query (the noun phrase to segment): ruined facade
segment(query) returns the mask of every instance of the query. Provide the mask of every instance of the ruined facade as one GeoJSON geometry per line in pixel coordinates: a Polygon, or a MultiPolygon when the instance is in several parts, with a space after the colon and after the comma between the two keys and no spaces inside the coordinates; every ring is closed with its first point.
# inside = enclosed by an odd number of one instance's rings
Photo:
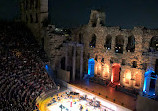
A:
{"type": "Polygon", "coordinates": [[[104,80],[108,80],[115,84],[131,88],[138,89],[146,94],[152,93],[153,95],[158,94],[158,81],[157,77],[158,71],[158,30],[151,30],[144,27],[135,27],[132,29],[120,29],[120,27],[109,27],[105,26],[105,13],[101,11],[97,10],[92,10],[91,12],[90,19],[88,24],[71,30],[72,32],[71,36],[71,40],[67,41],[66,37],[62,36],[58,37],[55,35],[50,34],[50,27],[47,31],[46,41],[47,41],[45,45],[48,55],[53,58],[53,64],[54,68],[57,67],[65,67],[62,69],[66,70],[71,69],[75,69],[75,77],[76,76],[82,76],[83,78],[83,73],[88,73],[89,75],[93,74],[98,77],[104,80]],[[61,46],[60,49],[53,48],[56,46],[61,46]],[[69,44],[74,44],[73,47],[69,44]],[[75,65],[74,62],[74,56],[75,58],[75,65]],[[76,47],[80,45],[82,47],[76,47]],[[48,49],[52,49],[49,52],[48,49]],[[65,66],[61,66],[64,63],[65,66]],[[65,62],[60,62],[64,60],[65,62]],[[77,74],[81,72],[82,74],[77,74]],[[48,44],[54,44],[52,45],[48,44]],[[50,39],[47,38],[52,38],[50,39]]]}
{"type": "Polygon", "coordinates": [[[21,19],[31,30],[38,41],[41,45],[43,45],[44,39],[43,40],[45,33],[45,28],[44,28],[46,24],[48,17],[48,0],[21,0],[21,19]]]}

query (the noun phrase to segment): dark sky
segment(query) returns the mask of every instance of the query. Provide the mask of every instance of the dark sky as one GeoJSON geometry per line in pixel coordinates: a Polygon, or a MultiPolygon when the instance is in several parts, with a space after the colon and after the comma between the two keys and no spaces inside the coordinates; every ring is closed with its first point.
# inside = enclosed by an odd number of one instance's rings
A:
{"type": "MultiPolygon", "coordinates": [[[[83,24],[87,24],[89,19],[90,11],[92,9],[96,9],[100,8],[104,10],[106,13],[106,25],[109,26],[120,26],[123,28],[133,28],[133,26],[144,26],[148,28],[158,28],[158,0],[49,0],[49,14],[50,14],[49,18],[51,18],[51,23],[52,23],[59,27],[76,27],[83,24]]],[[[1,12],[0,18],[5,18],[10,19],[15,18],[18,14],[20,12],[16,12],[18,11],[17,5],[18,6],[17,0],[0,0],[0,14],[1,12]]]]}

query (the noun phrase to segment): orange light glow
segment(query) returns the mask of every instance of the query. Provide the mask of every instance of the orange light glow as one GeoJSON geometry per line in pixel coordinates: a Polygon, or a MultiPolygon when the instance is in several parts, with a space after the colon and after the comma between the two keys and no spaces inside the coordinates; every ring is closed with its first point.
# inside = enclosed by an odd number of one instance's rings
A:
{"type": "Polygon", "coordinates": [[[108,76],[109,72],[109,67],[106,63],[103,68],[103,76],[102,77],[108,76]]]}
{"type": "Polygon", "coordinates": [[[129,83],[129,81],[131,78],[131,71],[127,69],[126,69],[124,73],[125,80],[123,80],[127,83],[129,83]]]}

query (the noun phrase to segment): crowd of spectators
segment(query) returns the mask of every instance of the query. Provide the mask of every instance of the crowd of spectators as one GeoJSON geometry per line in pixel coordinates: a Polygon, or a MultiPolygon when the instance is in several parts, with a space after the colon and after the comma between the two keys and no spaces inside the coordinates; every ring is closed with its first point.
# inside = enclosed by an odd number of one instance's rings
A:
{"type": "Polygon", "coordinates": [[[34,38],[34,37],[30,31],[26,26],[21,23],[0,23],[0,76],[0,110],[3,111],[31,111],[38,107],[35,106],[36,99],[41,93],[46,92],[49,90],[55,89],[56,91],[56,86],[53,79],[49,77],[49,76],[44,66],[44,62],[42,61],[45,57],[45,53],[44,52],[37,43],[34,38]]]}

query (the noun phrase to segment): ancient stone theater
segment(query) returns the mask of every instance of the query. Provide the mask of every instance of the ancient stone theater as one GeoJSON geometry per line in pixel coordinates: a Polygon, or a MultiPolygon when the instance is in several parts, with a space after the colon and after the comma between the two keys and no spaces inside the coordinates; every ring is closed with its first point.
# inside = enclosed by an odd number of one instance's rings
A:
{"type": "MultiPolygon", "coordinates": [[[[60,68],[64,71],[70,72],[69,76],[67,81],[75,81],[78,77],[80,79],[86,75],[83,74],[87,74],[92,77],[97,78],[104,81],[109,81],[108,84],[118,85],[138,90],[140,94],[154,95],[158,94],[158,84],[157,80],[158,66],[158,30],[154,29],[148,29],[142,26],[138,27],[134,27],[133,29],[122,29],[119,27],[108,27],[105,22],[106,16],[104,11],[98,10],[91,10],[89,22],[87,25],[84,25],[77,28],[70,29],[71,33],[67,33],[63,29],[55,28],[55,26],[49,25],[47,29],[45,40],[45,49],[50,59],[51,59],[53,68],[56,69],[60,68]]],[[[61,69],[59,72],[62,73],[61,69]]]]}

